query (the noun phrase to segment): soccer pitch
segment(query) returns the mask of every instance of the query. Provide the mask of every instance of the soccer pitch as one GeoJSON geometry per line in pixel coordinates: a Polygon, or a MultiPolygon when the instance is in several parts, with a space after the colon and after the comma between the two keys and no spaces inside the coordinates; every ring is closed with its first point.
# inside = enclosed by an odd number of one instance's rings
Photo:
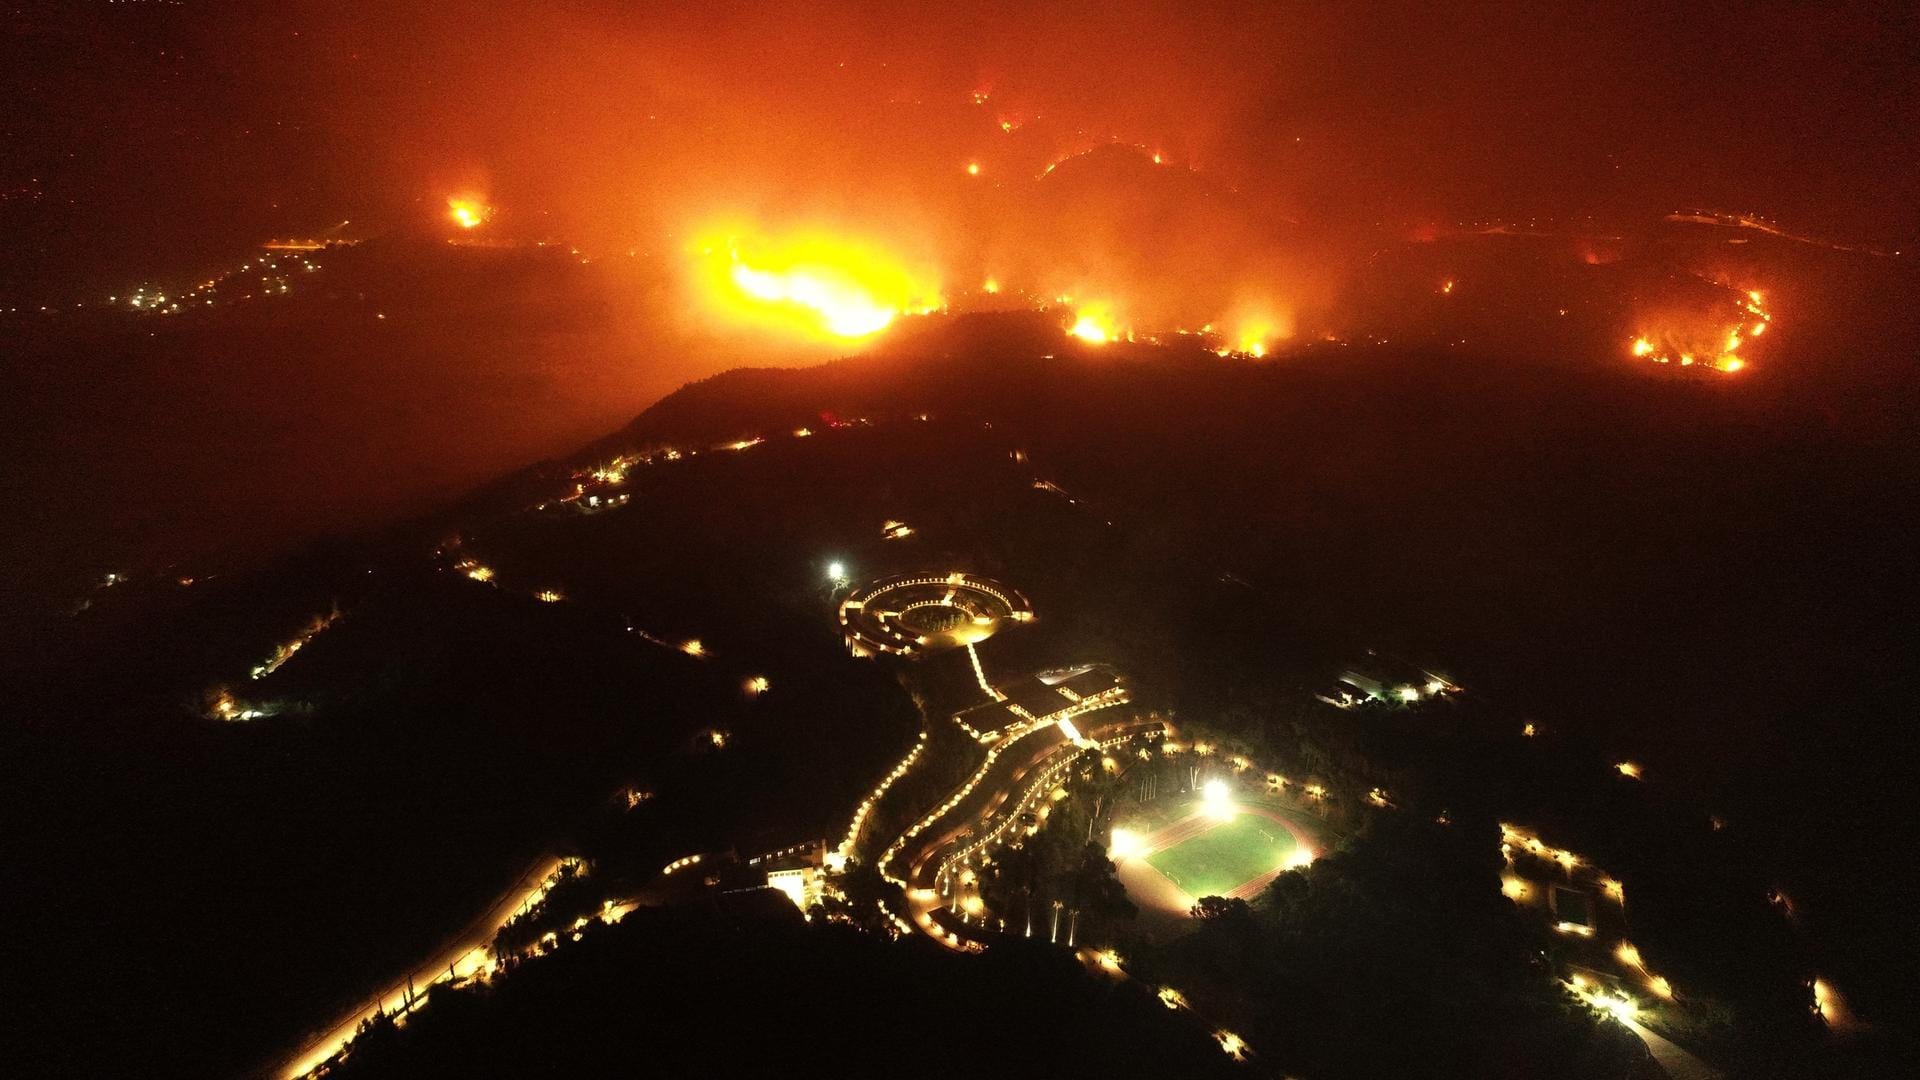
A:
{"type": "Polygon", "coordinates": [[[1287,864],[1298,845],[1292,834],[1280,823],[1260,815],[1245,812],[1185,841],[1147,856],[1147,863],[1190,896],[1226,895],[1236,888],[1287,864]]]}

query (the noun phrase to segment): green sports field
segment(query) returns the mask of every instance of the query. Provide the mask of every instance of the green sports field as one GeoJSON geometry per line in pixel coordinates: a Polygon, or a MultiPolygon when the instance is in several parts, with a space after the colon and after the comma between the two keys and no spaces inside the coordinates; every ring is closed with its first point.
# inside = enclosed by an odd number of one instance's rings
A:
{"type": "Polygon", "coordinates": [[[1226,894],[1244,883],[1280,867],[1298,846],[1290,832],[1280,824],[1260,815],[1243,813],[1175,846],[1149,855],[1146,862],[1191,897],[1226,894]]]}

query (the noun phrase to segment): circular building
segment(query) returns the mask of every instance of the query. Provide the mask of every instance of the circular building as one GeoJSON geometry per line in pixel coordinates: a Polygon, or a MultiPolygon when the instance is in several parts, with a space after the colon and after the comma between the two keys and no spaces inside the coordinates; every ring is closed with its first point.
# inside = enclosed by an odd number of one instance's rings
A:
{"type": "Polygon", "coordinates": [[[1004,623],[1030,621],[1034,617],[1030,603],[1016,590],[992,580],[958,572],[946,574],[911,574],[885,578],[854,589],[840,605],[839,618],[850,648],[857,656],[884,653],[912,655],[970,644],[992,636],[1004,623]]]}

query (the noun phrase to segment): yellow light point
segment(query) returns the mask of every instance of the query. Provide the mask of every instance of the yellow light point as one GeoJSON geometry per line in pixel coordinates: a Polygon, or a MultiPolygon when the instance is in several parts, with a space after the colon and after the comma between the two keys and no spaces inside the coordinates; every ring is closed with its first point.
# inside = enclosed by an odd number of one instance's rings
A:
{"type": "Polygon", "coordinates": [[[1015,126],[1011,121],[1001,121],[999,125],[1000,129],[1005,133],[1010,133],[1014,130],[1015,126]]]}
{"type": "Polygon", "coordinates": [[[1633,779],[1642,779],[1642,769],[1639,764],[1631,761],[1618,762],[1614,767],[1621,775],[1633,779]]]}
{"type": "Polygon", "coordinates": [[[1109,971],[1119,971],[1122,962],[1120,956],[1116,951],[1109,949],[1097,954],[1097,960],[1101,967],[1109,971]]]}
{"type": "Polygon", "coordinates": [[[1450,279],[1443,282],[1440,288],[1440,292],[1444,295],[1450,294],[1454,290],[1455,282],[1450,279]]]}
{"type": "Polygon", "coordinates": [[[484,223],[492,214],[492,209],[475,200],[463,198],[450,198],[446,199],[450,218],[462,229],[473,229],[484,223]]]}
{"type": "Polygon", "coordinates": [[[770,681],[765,676],[754,676],[746,681],[745,688],[748,693],[756,696],[766,693],[770,688],[770,681]]]}
{"type": "Polygon", "coordinates": [[[1637,947],[1628,942],[1622,941],[1615,951],[1615,956],[1621,963],[1634,968],[1643,968],[1642,959],[1637,947]]]}
{"type": "Polygon", "coordinates": [[[551,603],[558,602],[564,598],[561,593],[555,590],[550,589],[542,590],[535,594],[536,599],[542,602],[551,603]]]}
{"type": "Polygon", "coordinates": [[[1527,722],[1523,727],[1522,732],[1523,736],[1531,738],[1537,735],[1537,728],[1535,723],[1531,722],[1527,722]]]}
{"type": "Polygon", "coordinates": [[[1664,999],[1671,999],[1674,995],[1670,982],[1663,976],[1651,976],[1648,983],[1649,989],[1658,996],[1664,999]]]}
{"type": "Polygon", "coordinates": [[[1216,1032],[1216,1037],[1224,1052],[1236,1060],[1244,1060],[1247,1049],[1245,1042],[1237,1035],[1229,1031],[1223,1031],[1216,1032]]]}
{"type": "Polygon", "coordinates": [[[1763,297],[1760,291],[1748,291],[1747,296],[1754,305],[1759,305],[1763,303],[1763,297]]]}
{"type": "Polygon", "coordinates": [[[1162,154],[1156,151],[1152,156],[1153,163],[1157,165],[1164,164],[1164,159],[1162,154]]]}
{"type": "Polygon", "coordinates": [[[702,642],[697,639],[689,639],[681,645],[681,650],[689,656],[698,657],[704,656],[706,651],[702,642]]]}
{"type": "Polygon", "coordinates": [[[1726,343],[1723,348],[1723,352],[1730,354],[1736,352],[1742,344],[1742,339],[1737,330],[1730,333],[1726,343]]]}
{"type": "Polygon", "coordinates": [[[1744,361],[1737,357],[1727,357],[1722,360],[1720,367],[1724,371],[1730,373],[1737,372],[1743,369],[1745,365],[1744,361]]]}
{"type": "Polygon", "coordinates": [[[1631,354],[1637,358],[1649,356],[1654,350],[1654,344],[1646,337],[1641,337],[1634,340],[1631,346],[1631,354]]]}
{"type": "Polygon", "coordinates": [[[1620,903],[1624,903],[1624,889],[1622,883],[1614,879],[1607,879],[1601,882],[1604,893],[1611,899],[1620,903]]]}
{"type": "Polygon", "coordinates": [[[1510,899],[1517,900],[1523,899],[1528,895],[1529,887],[1522,879],[1512,876],[1502,878],[1502,893],[1510,899]]]}
{"type": "Polygon", "coordinates": [[[1000,286],[996,278],[988,277],[982,285],[982,291],[988,294],[997,294],[1000,290],[1000,286]]]}
{"type": "Polygon", "coordinates": [[[943,306],[935,273],[911,266],[899,256],[862,241],[815,233],[761,240],[727,237],[697,248],[704,291],[718,313],[733,320],[826,340],[845,341],[866,338],[886,328],[902,313],[927,313],[943,306]]]}
{"type": "Polygon", "coordinates": [[[1826,979],[1817,977],[1812,981],[1813,1012],[1830,1026],[1843,1031],[1855,1029],[1858,1025],[1845,999],[1834,985],[1826,979]]]}
{"type": "Polygon", "coordinates": [[[1162,987],[1158,992],[1159,1000],[1169,1008],[1176,1010],[1186,1006],[1186,999],[1179,991],[1171,987],[1162,987]]]}
{"type": "Polygon", "coordinates": [[[980,165],[976,162],[969,162],[966,167],[966,171],[969,176],[976,176],[980,175],[981,169],[980,165]]]}
{"type": "Polygon", "coordinates": [[[1767,322],[1757,322],[1747,331],[1750,337],[1757,337],[1762,335],[1768,326],[1767,322]]]}

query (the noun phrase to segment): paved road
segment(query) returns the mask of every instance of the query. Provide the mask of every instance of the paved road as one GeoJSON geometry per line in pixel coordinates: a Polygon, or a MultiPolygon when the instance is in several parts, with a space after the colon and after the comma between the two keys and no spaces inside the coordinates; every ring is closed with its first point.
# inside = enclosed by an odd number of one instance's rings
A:
{"type": "Polygon", "coordinates": [[[1671,1080],[1721,1080],[1723,1073],[1682,1048],[1634,1020],[1621,1021],[1646,1044],[1655,1061],[1671,1080]]]}
{"type": "Polygon", "coordinates": [[[364,1001],[303,1042],[298,1050],[282,1065],[265,1074],[289,1080],[303,1076],[336,1053],[357,1034],[361,1022],[382,1012],[405,1011],[412,998],[416,998],[432,984],[450,977],[463,979],[492,963],[488,950],[500,926],[542,896],[546,880],[559,868],[562,858],[546,855],[529,867],[501,897],[428,961],[397,979],[388,989],[364,1001]]]}
{"type": "MultiPolygon", "coordinates": [[[[938,882],[941,867],[956,853],[975,844],[1003,825],[1011,828],[1020,812],[1080,750],[1053,724],[1007,743],[979,778],[974,789],[905,845],[890,865],[905,867],[907,920],[942,943],[959,949],[984,945],[993,935],[983,927],[972,924],[951,912],[939,897],[938,882]]],[[[1103,743],[1165,729],[1159,721],[1134,720],[1085,730],[1086,739],[1103,743]]],[[[1077,722],[1085,726],[1091,714],[1083,714],[1077,722]]]]}

